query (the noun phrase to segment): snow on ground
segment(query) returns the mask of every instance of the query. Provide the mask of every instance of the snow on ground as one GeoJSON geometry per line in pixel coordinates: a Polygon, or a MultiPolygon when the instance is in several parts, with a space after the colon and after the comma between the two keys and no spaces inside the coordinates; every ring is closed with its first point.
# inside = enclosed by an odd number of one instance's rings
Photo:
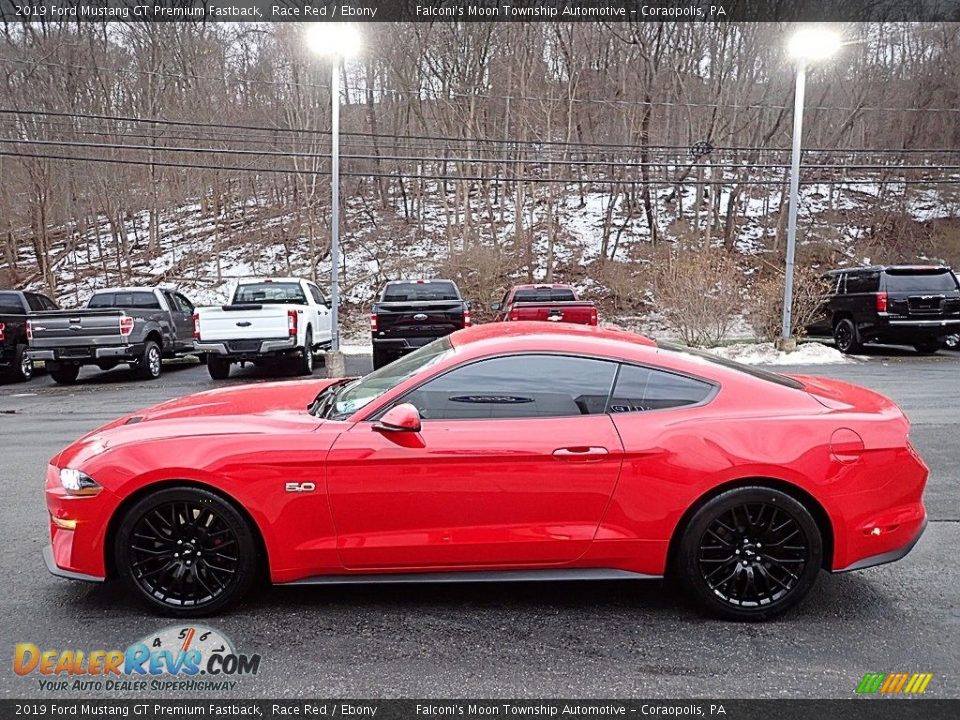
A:
{"type": "Polygon", "coordinates": [[[852,358],[844,355],[835,348],[814,342],[802,343],[794,352],[783,352],[776,349],[773,343],[739,343],[711,349],[712,353],[724,358],[751,365],[817,365],[855,362],[852,358]]]}

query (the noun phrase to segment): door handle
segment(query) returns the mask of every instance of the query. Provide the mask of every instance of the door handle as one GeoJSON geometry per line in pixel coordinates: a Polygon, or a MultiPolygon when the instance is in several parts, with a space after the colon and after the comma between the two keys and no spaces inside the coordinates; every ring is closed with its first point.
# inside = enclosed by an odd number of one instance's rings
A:
{"type": "Polygon", "coordinates": [[[594,446],[576,446],[572,447],[567,447],[554,450],[553,456],[561,460],[572,460],[595,461],[609,454],[607,448],[594,446]]]}

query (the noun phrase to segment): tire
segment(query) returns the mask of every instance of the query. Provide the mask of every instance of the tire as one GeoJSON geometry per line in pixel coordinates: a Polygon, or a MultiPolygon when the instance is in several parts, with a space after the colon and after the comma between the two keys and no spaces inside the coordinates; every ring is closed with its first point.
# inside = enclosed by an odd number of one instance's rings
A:
{"type": "Polygon", "coordinates": [[[943,346],[939,340],[933,339],[935,340],[928,340],[915,343],[914,347],[917,353],[924,355],[931,355],[937,353],[943,346]]]}
{"type": "Polygon", "coordinates": [[[151,380],[159,378],[162,372],[162,355],[160,347],[155,341],[147,341],[142,355],[137,362],[136,366],[136,373],[139,378],[145,380],[151,380]]]}
{"type": "Polygon", "coordinates": [[[951,350],[956,350],[960,349],[960,334],[951,334],[946,337],[944,343],[944,348],[951,350]]]}
{"type": "Polygon", "coordinates": [[[33,378],[34,372],[34,366],[32,360],[27,356],[27,345],[18,345],[15,354],[14,362],[11,368],[11,375],[15,382],[28,382],[33,378]]]}
{"type": "Polygon", "coordinates": [[[306,330],[304,346],[302,354],[298,361],[298,375],[311,376],[314,371],[314,363],[313,338],[311,328],[308,326],[306,330]]]}
{"type": "Polygon", "coordinates": [[[61,365],[49,369],[50,375],[57,384],[66,385],[71,385],[75,383],[78,377],[80,370],[80,366],[76,365],[61,365]]]}
{"type": "Polygon", "coordinates": [[[251,525],[232,504],[216,494],[206,490],[192,487],[172,487],[154,492],[136,502],[122,517],[112,549],[118,574],[134,595],[156,610],[177,617],[196,617],[217,613],[238,602],[251,588],[258,569],[258,547],[251,525]]]}
{"type": "Polygon", "coordinates": [[[376,370],[390,363],[391,362],[391,358],[388,352],[375,346],[373,347],[373,369],[376,370]]]}
{"type": "Polygon", "coordinates": [[[231,367],[231,363],[227,360],[215,355],[210,355],[207,359],[207,366],[208,372],[211,378],[217,380],[223,380],[229,377],[231,367]]]}
{"type": "Polygon", "coordinates": [[[843,318],[834,324],[833,332],[833,336],[836,346],[842,353],[847,354],[859,352],[862,348],[862,343],[856,326],[852,319],[848,318],[843,318]]]}
{"type": "Polygon", "coordinates": [[[703,611],[716,617],[738,621],[761,621],[782,614],[802,601],[816,581],[823,560],[823,542],[817,525],[810,513],[799,501],[779,490],[758,486],[749,486],[726,491],[710,500],[697,511],[681,531],[675,571],[681,583],[703,611]]]}

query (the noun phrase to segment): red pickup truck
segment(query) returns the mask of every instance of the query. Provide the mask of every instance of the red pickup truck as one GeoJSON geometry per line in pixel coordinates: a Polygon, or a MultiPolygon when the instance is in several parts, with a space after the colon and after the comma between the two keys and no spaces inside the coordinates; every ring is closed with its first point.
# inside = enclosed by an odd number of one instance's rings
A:
{"type": "Polygon", "coordinates": [[[492,304],[490,309],[497,313],[494,321],[539,321],[562,322],[596,326],[598,322],[598,313],[594,302],[579,300],[573,286],[560,284],[528,284],[516,286],[508,290],[501,302],[492,304]]]}

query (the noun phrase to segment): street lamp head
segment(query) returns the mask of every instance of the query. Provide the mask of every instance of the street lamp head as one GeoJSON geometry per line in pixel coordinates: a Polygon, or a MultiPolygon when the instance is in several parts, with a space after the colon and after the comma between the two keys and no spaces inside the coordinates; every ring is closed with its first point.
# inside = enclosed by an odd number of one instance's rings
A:
{"type": "Polygon", "coordinates": [[[350,58],[359,53],[362,43],[360,34],[355,26],[345,23],[315,22],[307,25],[305,32],[306,43],[310,50],[316,54],[339,58],[350,58]]]}
{"type": "Polygon", "coordinates": [[[814,26],[810,26],[799,30],[791,38],[788,45],[789,54],[794,58],[806,60],[819,60],[828,58],[836,54],[842,45],[842,39],[839,33],[833,30],[814,26]]]}

